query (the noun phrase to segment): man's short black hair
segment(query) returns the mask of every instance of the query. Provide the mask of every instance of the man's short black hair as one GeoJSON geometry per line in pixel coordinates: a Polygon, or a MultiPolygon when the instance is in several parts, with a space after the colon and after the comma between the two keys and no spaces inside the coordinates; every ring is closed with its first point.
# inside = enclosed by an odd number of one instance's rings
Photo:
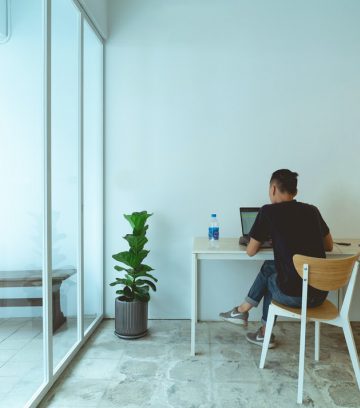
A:
{"type": "Polygon", "coordinates": [[[297,181],[298,173],[290,171],[291,170],[285,169],[281,169],[276,171],[272,174],[270,181],[270,185],[271,184],[275,182],[277,186],[282,193],[287,192],[293,195],[297,194],[297,181]]]}

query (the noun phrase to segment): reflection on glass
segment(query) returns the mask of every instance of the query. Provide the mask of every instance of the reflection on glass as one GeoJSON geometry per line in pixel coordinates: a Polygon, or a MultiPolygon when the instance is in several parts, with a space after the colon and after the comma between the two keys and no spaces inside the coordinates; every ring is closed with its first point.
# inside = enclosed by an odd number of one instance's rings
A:
{"type": "Polygon", "coordinates": [[[53,353],[54,369],[77,341],[77,291],[78,277],[77,270],[78,248],[78,175],[79,159],[78,114],[78,99],[79,13],[70,0],[52,0],[52,7],[52,251],[53,273],[53,353]]]}
{"type": "Polygon", "coordinates": [[[0,45],[0,181],[1,190],[0,211],[0,396],[1,407],[23,407],[44,381],[43,357],[43,311],[42,302],[43,228],[43,184],[44,178],[43,165],[44,151],[43,136],[43,39],[42,0],[13,0],[11,4],[12,28],[12,35],[9,41],[0,45]]]}
{"type": "Polygon", "coordinates": [[[85,332],[89,326],[102,312],[102,204],[102,88],[102,44],[85,21],[84,24],[84,326],[85,332]]]}

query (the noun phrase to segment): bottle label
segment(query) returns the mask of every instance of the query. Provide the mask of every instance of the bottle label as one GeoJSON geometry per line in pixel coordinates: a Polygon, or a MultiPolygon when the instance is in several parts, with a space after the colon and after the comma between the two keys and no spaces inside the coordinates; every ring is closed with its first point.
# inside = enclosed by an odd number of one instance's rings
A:
{"type": "Polygon", "coordinates": [[[219,227],[209,227],[208,234],[209,241],[210,240],[218,240],[219,238],[219,227]]]}

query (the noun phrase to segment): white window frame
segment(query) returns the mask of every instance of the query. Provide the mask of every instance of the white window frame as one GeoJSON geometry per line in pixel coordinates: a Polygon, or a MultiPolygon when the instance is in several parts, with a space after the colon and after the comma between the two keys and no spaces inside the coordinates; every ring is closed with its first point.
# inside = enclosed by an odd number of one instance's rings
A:
{"type": "Polygon", "coordinates": [[[102,45],[102,150],[99,154],[101,155],[101,181],[102,185],[101,216],[104,221],[104,96],[104,39],[81,5],[77,0],[72,0],[80,12],[79,17],[79,31],[78,35],[79,45],[79,115],[78,119],[79,157],[78,222],[78,238],[79,251],[77,268],[78,272],[78,289],[77,304],[78,320],[77,341],[55,368],[53,366],[53,342],[52,319],[52,281],[49,277],[52,269],[52,256],[51,181],[51,45],[51,8],[52,0],[43,0],[44,54],[44,69],[43,73],[44,81],[44,223],[43,246],[44,250],[43,271],[43,320],[44,380],[42,384],[25,406],[25,408],[35,408],[40,402],[94,331],[103,319],[104,309],[104,222],[101,236],[99,240],[101,247],[102,268],[101,287],[101,309],[99,315],[84,332],[84,241],[83,232],[84,228],[83,211],[83,200],[84,192],[83,181],[84,177],[83,170],[83,133],[84,109],[83,90],[84,68],[83,64],[84,56],[84,19],[89,24],[102,45]]]}

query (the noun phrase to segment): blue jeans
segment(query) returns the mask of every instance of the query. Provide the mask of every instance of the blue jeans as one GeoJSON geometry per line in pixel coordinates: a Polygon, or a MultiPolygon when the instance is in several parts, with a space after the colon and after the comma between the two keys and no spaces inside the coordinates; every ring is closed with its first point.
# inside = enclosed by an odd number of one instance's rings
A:
{"type": "MultiPolygon", "coordinates": [[[[277,274],[274,261],[265,261],[258,275],[249,291],[248,295],[244,300],[256,308],[263,297],[263,311],[262,322],[265,326],[267,319],[268,311],[271,301],[274,300],[284,305],[292,307],[301,307],[302,297],[297,297],[289,296],[280,291],[277,281],[277,274]]],[[[308,297],[308,307],[315,307],[321,305],[324,301],[328,293],[314,297],[308,297]]]]}

